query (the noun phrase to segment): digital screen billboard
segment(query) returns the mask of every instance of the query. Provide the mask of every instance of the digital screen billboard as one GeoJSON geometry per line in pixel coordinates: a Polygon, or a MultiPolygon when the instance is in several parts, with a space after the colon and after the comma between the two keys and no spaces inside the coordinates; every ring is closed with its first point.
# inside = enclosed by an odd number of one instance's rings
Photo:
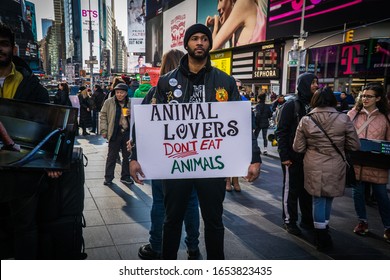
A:
{"type": "MultiPolygon", "coordinates": [[[[305,6],[304,27],[304,31],[309,32],[317,32],[334,29],[342,28],[344,25],[348,28],[388,18],[388,11],[382,8],[386,4],[385,0],[306,0],[305,6]]],[[[287,37],[295,35],[299,35],[302,14],[303,0],[269,0],[268,20],[267,31],[267,39],[273,39],[283,37],[287,37]]]]}

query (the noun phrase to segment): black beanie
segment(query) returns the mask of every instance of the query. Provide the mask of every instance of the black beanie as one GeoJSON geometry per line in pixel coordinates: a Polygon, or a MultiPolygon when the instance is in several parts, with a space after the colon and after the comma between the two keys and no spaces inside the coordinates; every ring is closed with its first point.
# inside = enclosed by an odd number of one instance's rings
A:
{"type": "Polygon", "coordinates": [[[187,29],[184,36],[184,47],[187,48],[188,42],[191,36],[196,33],[201,33],[205,34],[208,38],[210,43],[210,50],[212,47],[212,36],[211,32],[209,28],[202,24],[201,24],[198,23],[193,25],[188,28],[187,29]]]}

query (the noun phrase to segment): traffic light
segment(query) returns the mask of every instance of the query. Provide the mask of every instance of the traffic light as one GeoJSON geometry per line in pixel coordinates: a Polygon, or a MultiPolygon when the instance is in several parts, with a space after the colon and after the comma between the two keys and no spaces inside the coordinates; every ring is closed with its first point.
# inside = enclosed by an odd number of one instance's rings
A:
{"type": "Polygon", "coordinates": [[[355,30],[350,30],[346,32],[345,35],[345,42],[348,43],[353,41],[354,31],[355,30]]]}

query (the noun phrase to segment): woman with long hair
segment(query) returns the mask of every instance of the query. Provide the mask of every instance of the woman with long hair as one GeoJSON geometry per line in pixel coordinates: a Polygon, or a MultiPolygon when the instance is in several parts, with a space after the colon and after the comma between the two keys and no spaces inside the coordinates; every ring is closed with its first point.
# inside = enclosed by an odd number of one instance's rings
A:
{"type": "Polygon", "coordinates": [[[72,106],[72,104],[69,98],[69,94],[70,90],[68,84],[65,82],[61,82],[58,86],[58,90],[55,96],[54,100],[54,104],[60,105],[71,106],[72,106]]]}
{"type": "MultiPolygon", "coordinates": [[[[347,113],[353,122],[358,134],[359,138],[364,138],[372,140],[381,140],[390,141],[390,125],[389,114],[390,110],[388,101],[382,85],[378,83],[368,83],[365,87],[360,95],[354,108],[347,113]]],[[[384,237],[386,241],[390,243],[390,202],[387,191],[387,186],[389,175],[388,169],[361,165],[355,165],[355,169],[357,184],[352,189],[352,194],[356,213],[359,221],[358,225],[354,228],[354,232],[359,235],[364,236],[368,231],[368,226],[366,209],[365,204],[365,185],[371,184],[373,193],[378,203],[378,208],[384,227],[384,237]]]]}

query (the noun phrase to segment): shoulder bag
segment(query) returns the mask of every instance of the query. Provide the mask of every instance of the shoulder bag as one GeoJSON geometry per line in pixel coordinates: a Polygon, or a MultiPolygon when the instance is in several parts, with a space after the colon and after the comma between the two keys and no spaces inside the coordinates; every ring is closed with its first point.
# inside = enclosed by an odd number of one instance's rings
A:
{"type": "Polygon", "coordinates": [[[333,141],[328,135],[321,125],[310,115],[308,115],[309,117],[325,135],[329,140],[336,151],[339,153],[343,160],[346,164],[346,181],[345,186],[347,187],[351,187],[356,184],[356,177],[353,165],[347,153],[345,157],[333,141]]]}

